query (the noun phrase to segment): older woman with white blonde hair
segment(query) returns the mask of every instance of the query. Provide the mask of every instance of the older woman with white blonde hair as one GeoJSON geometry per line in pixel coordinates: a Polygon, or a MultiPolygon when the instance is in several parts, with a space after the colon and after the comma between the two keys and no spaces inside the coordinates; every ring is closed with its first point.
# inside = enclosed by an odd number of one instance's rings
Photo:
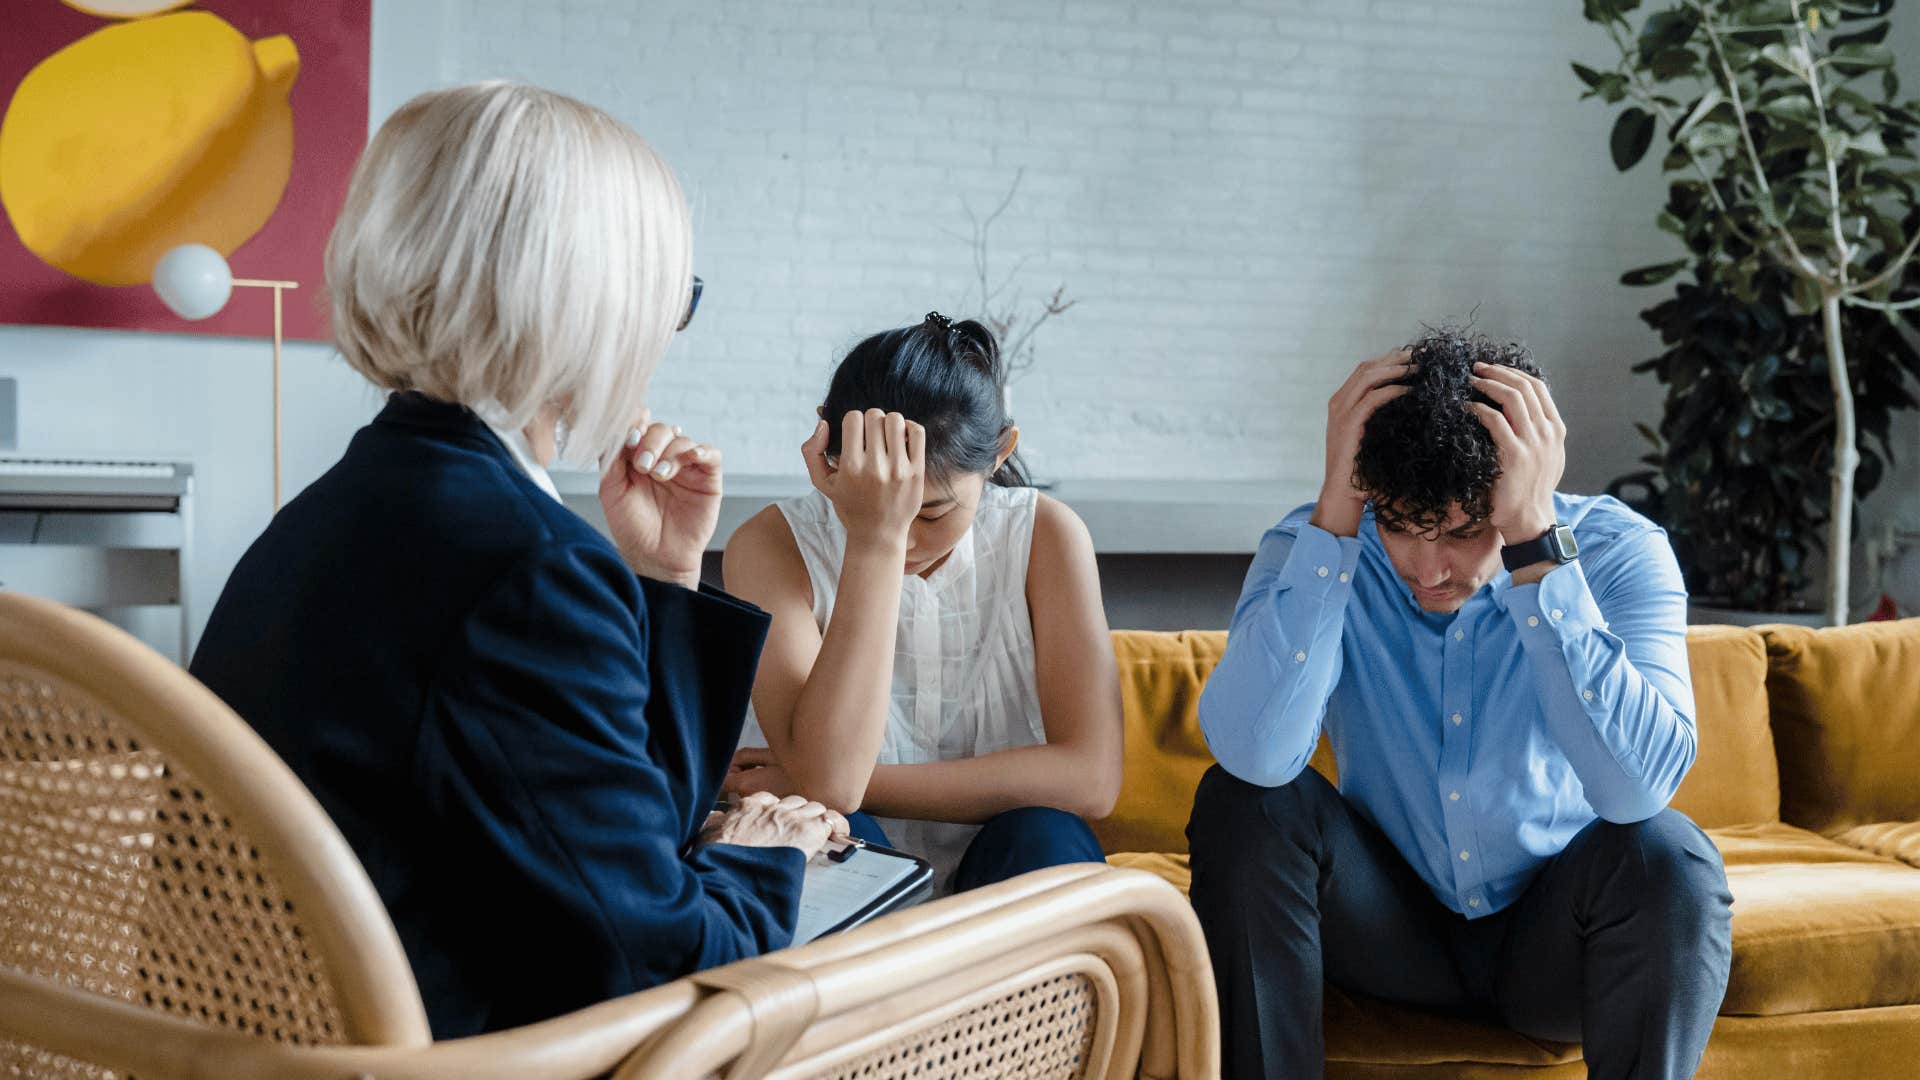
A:
{"type": "Polygon", "coordinates": [[[325,256],[335,338],[346,361],[390,396],[336,465],[284,508],[238,563],[210,619],[191,669],[263,735],[310,787],[359,855],[400,931],[439,1039],[518,1025],[789,943],[804,865],[846,822],[816,802],[761,796],[709,815],[742,723],[768,616],[699,582],[700,558],[715,528],[721,487],[720,452],[647,415],[647,381],[696,300],[687,209],[672,172],[637,133],[594,107],[533,87],[493,82],[428,93],[406,104],[381,127],[359,162],[325,256]],[[563,505],[546,470],[555,459],[608,463],[599,491],[612,543],[563,505]]]}

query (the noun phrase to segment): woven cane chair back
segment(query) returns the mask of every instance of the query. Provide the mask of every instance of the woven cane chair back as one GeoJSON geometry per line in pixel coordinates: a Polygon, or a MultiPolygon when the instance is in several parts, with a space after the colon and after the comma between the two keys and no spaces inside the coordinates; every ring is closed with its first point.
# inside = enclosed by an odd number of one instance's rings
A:
{"type": "MultiPolygon", "coordinates": [[[[303,786],[240,719],[184,672],[116,628],[96,619],[43,601],[0,593],[0,967],[221,1029],[289,1045],[424,1045],[429,1039],[417,989],[391,923],[351,851],[303,786]]],[[[97,1075],[90,1067],[15,1043],[0,1044],[0,1074],[97,1075]]]]}

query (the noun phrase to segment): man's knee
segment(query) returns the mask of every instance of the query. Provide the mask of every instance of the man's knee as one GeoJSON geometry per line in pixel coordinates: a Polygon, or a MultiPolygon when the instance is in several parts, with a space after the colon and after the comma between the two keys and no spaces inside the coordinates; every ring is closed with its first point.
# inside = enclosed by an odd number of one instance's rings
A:
{"type": "Polygon", "coordinates": [[[1286,784],[1271,788],[1245,783],[1216,764],[1205,773],[1197,790],[1188,831],[1189,844],[1197,856],[1208,840],[1219,840],[1239,850],[1274,842],[1298,842],[1318,834],[1325,802],[1341,798],[1335,788],[1316,771],[1308,767],[1286,784]]]}
{"type": "Polygon", "coordinates": [[[1719,850],[1698,826],[1678,811],[1667,809],[1649,819],[1629,824],[1601,823],[1608,859],[1618,859],[1627,885],[1640,901],[1657,903],[1670,915],[1668,922],[1676,932],[1686,933],[1690,927],[1702,932],[1723,931],[1730,917],[1731,899],[1719,850]]]}

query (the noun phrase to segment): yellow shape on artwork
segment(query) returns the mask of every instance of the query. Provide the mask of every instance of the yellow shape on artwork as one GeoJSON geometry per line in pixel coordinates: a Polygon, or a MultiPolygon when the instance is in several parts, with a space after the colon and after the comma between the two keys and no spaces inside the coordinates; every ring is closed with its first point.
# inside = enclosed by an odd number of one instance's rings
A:
{"type": "Polygon", "coordinates": [[[68,6],[84,13],[103,18],[137,18],[149,16],[184,6],[194,0],[61,0],[68,6]]]}
{"type": "Polygon", "coordinates": [[[263,226],[279,203],[292,167],[293,131],[287,96],[300,67],[292,40],[282,35],[253,42],[210,12],[186,11],[107,26],[47,57],[24,77],[0,127],[0,201],[24,244],[46,264],[103,286],[147,283],[160,256],[179,244],[198,241],[229,255],[263,226]]]}

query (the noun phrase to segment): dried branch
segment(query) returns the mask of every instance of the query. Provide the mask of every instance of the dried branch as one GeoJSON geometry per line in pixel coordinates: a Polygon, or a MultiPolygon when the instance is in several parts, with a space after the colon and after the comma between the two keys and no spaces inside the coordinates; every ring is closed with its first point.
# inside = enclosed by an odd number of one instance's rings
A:
{"type": "Polygon", "coordinates": [[[1012,205],[1025,172],[1019,169],[1004,196],[991,212],[982,217],[963,199],[962,203],[972,227],[969,239],[974,278],[960,304],[963,309],[973,307],[972,294],[978,288],[978,317],[1001,343],[1006,373],[1010,376],[1024,371],[1034,365],[1034,336],[1046,322],[1072,308],[1077,301],[1065,298],[1065,285],[1060,286],[1030,315],[1014,282],[1034,257],[1030,255],[1020,257],[996,282],[990,255],[991,228],[1012,205]]]}

